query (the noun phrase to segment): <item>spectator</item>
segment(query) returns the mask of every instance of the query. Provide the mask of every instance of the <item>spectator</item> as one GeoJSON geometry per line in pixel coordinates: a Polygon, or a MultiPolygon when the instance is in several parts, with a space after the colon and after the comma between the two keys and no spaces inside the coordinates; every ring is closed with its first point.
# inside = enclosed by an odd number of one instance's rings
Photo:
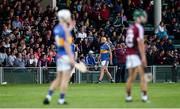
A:
{"type": "Polygon", "coordinates": [[[10,48],[10,39],[7,37],[6,36],[4,47],[6,48],[10,48]]]}
{"type": "Polygon", "coordinates": [[[110,12],[107,6],[105,5],[107,4],[104,4],[101,10],[101,17],[103,21],[107,21],[108,20],[110,16],[110,12]]]}
{"type": "Polygon", "coordinates": [[[118,13],[118,14],[114,20],[113,24],[116,28],[122,26],[123,22],[121,17],[121,13],[118,13]]]}
{"type": "Polygon", "coordinates": [[[148,66],[154,65],[154,61],[156,60],[154,60],[156,55],[155,53],[157,52],[153,52],[153,49],[151,48],[147,51],[146,58],[147,56],[147,60],[148,64],[147,62],[148,66]]]}
{"type": "Polygon", "coordinates": [[[124,15],[124,10],[121,10],[121,17],[122,21],[121,19],[122,23],[123,24],[125,25],[127,22],[127,18],[125,14],[124,15]]]}
{"type": "Polygon", "coordinates": [[[17,57],[14,61],[14,66],[16,67],[25,68],[26,64],[24,59],[23,58],[21,53],[18,53],[17,57]]]}
{"type": "Polygon", "coordinates": [[[80,38],[82,40],[87,37],[87,33],[85,31],[85,27],[81,27],[80,32],[78,32],[77,37],[78,38],[80,38]]]}
{"type": "Polygon", "coordinates": [[[16,16],[15,20],[12,22],[12,25],[15,30],[17,28],[21,29],[22,28],[22,24],[19,20],[19,16],[16,16]]]}
{"type": "Polygon", "coordinates": [[[173,52],[169,51],[167,51],[166,54],[164,62],[164,64],[169,65],[173,65],[175,61],[175,56],[174,58],[173,52]]]}
{"type": "Polygon", "coordinates": [[[38,61],[38,67],[43,67],[42,72],[43,70],[43,76],[44,80],[43,78],[44,81],[42,82],[47,83],[49,82],[49,74],[47,66],[48,64],[47,56],[44,54],[43,54],[38,61]]]}
{"type": "Polygon", "coordinates": [[[89,66],[95,66],[96,64],[95,57],[93,55],[93,51],[90,50],[88,54],[85,59],[85,63],[89,66]]]}
{"type": "Polygon", "coordinates": [[[48,64],[47,58],[45,54],[44,53],[38,61],[38,67],[42,67],[47,68],[47,62],[48,64]]]}
{"type": "Polygon", "coordinates": [[[115,54],[117,58],[117,62],[118,68],[116,74],[116,79],[115,79],[118,84],[120,81],[123,83],[125,82],[125,69],[126,55],[126,51],[125,44],[123,43],[119,44],[118,43],[115,50],[115,54]]]}
{"type": "Polygon", "coordinates": [[[5,49],[6,48],[1,48],[0,51],[0,66],[3,66],[5,63],[6,58],[7,60],[7,55],[5,49]]]}
{"type": "Polygon", "coordinates": [[[119,1],[121,0],[116,0],[115,3],[114,10],[115,8],[115,13],[120,13],[123,7],[121,2],[119,1]]]}
{"type": "Polygon", "coordinates": [[[164,55],[164,50],[161,50],[159,54],[157,54],[155,60],[156,60],[156,64],[159,65],[163,65],[165,60],[166,60],[166,57],[164,55]]]}
{"type": "Polygon", "coordinates": [[[3,27],[2,36],[6,36],[10,34],[12,31],[13,30],[9,29],[6,25],[3,25],[3,27]]]}
{"type": "Polygon", "coordinates": [[[8,55],[7,53],[8,56],[6,60],[6,66],[9,67],[13,67],[14,66],[14,62],[16,58],[15,54],[17,53],[16,50],[12,50],[14,51],[9,51],[8,55]],[[11,52],[11,53],[10,54],[10,52],[11,52]]]}
{"type": "MultiPolygon", "coordinates": [[[[1,33],[0,41],[1,43],[0,49],[6,47],[7,61],[7,66],[14,66],[8,62],[9,56],[15,51],[13,58],[18,53],[22,53],[24,60],[28,62],[34,60],[40,60],[44,53],[47,57],[48,62],[47,66],[51,66],[53,62],[55,54],[51,55],[50,54],[51,51],[55,52],[54,42],[54,38],[51,31],[56,23],[56,13],[54,9],[48,5],[44,11],[40,5],[41,0],[30,0],[26,2],[25,0],[3,0],[0,4],[0,24],[2,25],[0,29],[1,33]],[[34,59],[30,59],[31,55],[34,55],[34,59]]],[[[85,0],[73,1],[67,0],[69,1],[64,1],[68,5],[63,7],[69,7],[73,14],[73,19],[75,19],[77,24],[73,32],[78,53],[80,58],[84,59],[89,50],[92,50],[95,54],[98,53],[99,47],[99,41],[102,36],[107,37],[109,43],[114,50],[118,43],[119,44],[124,43],[126,31],[126,27],[131,23],[127,23],[132,20],[132,13],[136,8],[143,7],[147,11],[148,15],[153,15],[153,3],[149,0],[145,0],[141,3],[140,0],[128,0],[128,2],[125,0],[85,0]]],[[[179,20],[178,16],[180,15],[180,2],[172,0],[167,0],[163,2],[169,4],[168,6],[162,6],[162,18],[165,24],[161,23],[156,29],[157,35],[146,34],[153,38],[148,38],[146,42],[147,44],[147,56],[152,58],[156,61],[156,57],[160,51],[164,50],[165,52],[170,51],[170,52],[175,51],[173,44],[173,34],[175,39],[177,39],[180,32],[179,28],[180,26],[179,20]]],[[[148,18],[148,23],[151,24],[153,23],[153,16],[148,18]]],[[[155,64],[156,62],[152,62],[149,64],[155,64]]],[[[115,55],[113,60],[117,60],[116,59],[115,55]]],[[[3,65],[6,66],[6,61],[3,65]]]]}
{"type": "Polygon", "coordinates": [[[168,37],[167,31],[165,25],[163,24],[165,23],[161,21],[159,25],[156,30],[156,35],[161,39],[165,37],[168,37]]]}
{"type": "Polygon", "coordinates": [[[28,60],[27,65],[29,67],[36,67],[37,65],[37,61],[34,56],[35,55],[30,55],[30,59],[28,60]]]}
{"type": "Polygon", "coordinates": [[[172,42],[172,40],[168,40],[167,45],[167,51],[174,51],[175,50],[174,46],[172,42]]]}

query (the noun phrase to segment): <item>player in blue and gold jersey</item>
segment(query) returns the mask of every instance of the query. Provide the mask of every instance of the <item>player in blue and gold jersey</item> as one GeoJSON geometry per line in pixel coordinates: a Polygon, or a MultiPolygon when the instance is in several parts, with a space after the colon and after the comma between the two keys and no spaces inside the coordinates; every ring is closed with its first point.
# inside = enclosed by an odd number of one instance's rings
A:
{"type": "Polygon", "coordinates": [[[98,62],[102,63],[101,64],[101,68],[100,75],[99,79],[97,83],[101,83],[104,76],[104,73],[106,73],[108,77],[112,84],[113,82],[114,84],[114,81],[110,73],[109,72],[108,67],[109,61],[112,66],[112,52],[110,47],[108,43],[107,42],[105,37],[102,37],[101,39],[100,54],[98,60],[98,62]]]}
{"type": "Polygon", "coordinates": [[[57,74],[56,78],[52,83],[47,94],[43,103],[45,104],[49,104],[51,100],[53,93],[55,89],[60,87],[60,95],[58,100],[58,104],[64,104],[68,103],[65,100],[65,96],[68,86],[69,81],[71,76],[72,68],[75,62],[74,57],[74,55],[72,47],[72,39],[71,31],[75,24],[73,20],[71,18],[71,14],[69,10],[68,10],[62,9],[64,10],[60,10],[57,14],[59,22],[60,23],[56,25],[53,31],[57,48],[56,65],[57,63],[57,74]]]}

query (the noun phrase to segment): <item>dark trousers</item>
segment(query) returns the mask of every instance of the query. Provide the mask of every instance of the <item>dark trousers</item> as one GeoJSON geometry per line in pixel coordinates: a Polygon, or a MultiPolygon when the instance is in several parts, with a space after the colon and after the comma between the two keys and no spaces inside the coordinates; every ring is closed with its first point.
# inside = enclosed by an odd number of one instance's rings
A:
{"type": "Polygon", "coordinates": [[[75,83],[75,73],[73,73],[71,78],[70,81],[70,82],[75,83]]]}
{"type": "Polygon", "coordinates": [[[120,82],[125,83],[125,64],[118,64],[118,69],[117,69],[115,82],[118,83],[120,82]]]}
{"type": "Polygon", "coordinates": [[[49,73],[48,69],[44,69],[43,72],[43,83],[49,83],[50,82],[49,79],[49,73]]]}
{"type": "Polygon", "coordinates": [[[177,82],[177,67],[173,67],[172,70],[172,82],[177,82]]]}

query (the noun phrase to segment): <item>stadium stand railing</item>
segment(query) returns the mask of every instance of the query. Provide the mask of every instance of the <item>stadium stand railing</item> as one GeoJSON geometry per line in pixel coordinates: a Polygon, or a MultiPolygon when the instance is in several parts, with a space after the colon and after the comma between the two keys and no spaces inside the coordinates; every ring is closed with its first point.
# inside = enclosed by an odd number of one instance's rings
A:
{"type": "MultiPolygon", "coordinates": [[[[56,73],[56,67],[50,67],[46,68],[42,67],[28,67],[24,68],[16,67],[0,67],[0,82],[2,85],[5,81],[5,83],[19,84],[23,83],[30,84],[42,84],[51,82],[55,77],[56,73]]],[[[176,82],[180,81],[180,66],[174,67],[176,66],[161,66],[157,65],[155,66],[150,66],[145,69],[145,73],[151,73],[152,75],[152,81],[153,83],[160,82],[176,82]]],[[[73,77],[73,82],[76,83],[94,83],[98,80],[100,69],[100,67],[88,67],[88,72],[84,73],[79,72],[81,71],[75,70],[73,77]]],[[[117,78],[115,77],[116,75],[117,67],[115,66],[109,66],[109,70],[114,78],[117,78]]],[[[104,82],[108,82],[108,80],[106,76],[103,81],[104,82]]],[[[126,79],[128,75],[127,71],[126,70],[126,79]]],[[[137,78],[137,82],[139,80],[138,76],[137,78]]]]}

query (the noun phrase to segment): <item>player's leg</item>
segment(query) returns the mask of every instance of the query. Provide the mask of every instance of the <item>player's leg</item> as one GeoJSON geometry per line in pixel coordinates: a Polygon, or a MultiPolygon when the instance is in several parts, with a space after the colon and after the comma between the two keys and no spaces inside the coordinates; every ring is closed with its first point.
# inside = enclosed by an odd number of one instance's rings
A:
{"type": "Polygon", "coordinates": [[[132,101],[131,91],[133,82],[135,79],[137,75],[136,69],[134,68],[130,68],[128,69],[129,75],[126,86],[126,95],[127,93],[126,98],[127,103],[128,102],[132,101]]]}
{"type": "Polygon", "coordinates": [[[100,75],[97,83],[101,83],[104,76],[105,66],[102,66],[100,71],[100,75]]]}
{"type": "Polygon", "coordinates": [[[50,87],[50,90],[54,90],[58,88],[59,88],[62,76],[62,72],[59,72],[57,75],[56,79],[53,81],[50,87]]]}
{"type": "Polygon", "coordinates": [[[66,104],[65,99],[65,97],[69,83],[71,76],[71,71],[69,70],[70,71],[66,71],[62,72],[62,75],[60,85],[60,93],[61,91],[60,96],[58,102],[60,104],[66,104]]]}
{"type": "Polygon", "coordinates": [[[55,80],[52,81],[54,82],[52,82],[48,91],[48,94],[46,96],[46,98],[45,98],[43,103],[45,104],[49,104],[51,100],[53,93],[57,87],[59,87],[61,79],[61,74],[62,73],[58,72],[55,80]]]}
{"type": "Polygon", "coordinates": [[[109,71],[108,68],[108,66],[106,66],[105,69],[105,73],[106,73],[108,77],[112,84],[113,83],[115,82],[112,77],[112,76],[109,71]]]}
{"type": "Polygon", "coordinates": [[[144,70],[143,66],[138,66],[138,70],[140,77],[140,85],[142,93],[142,101],[146,102],[148,100],[147,91],[147,80],[146,82],[144,74],[144,70]]]}

